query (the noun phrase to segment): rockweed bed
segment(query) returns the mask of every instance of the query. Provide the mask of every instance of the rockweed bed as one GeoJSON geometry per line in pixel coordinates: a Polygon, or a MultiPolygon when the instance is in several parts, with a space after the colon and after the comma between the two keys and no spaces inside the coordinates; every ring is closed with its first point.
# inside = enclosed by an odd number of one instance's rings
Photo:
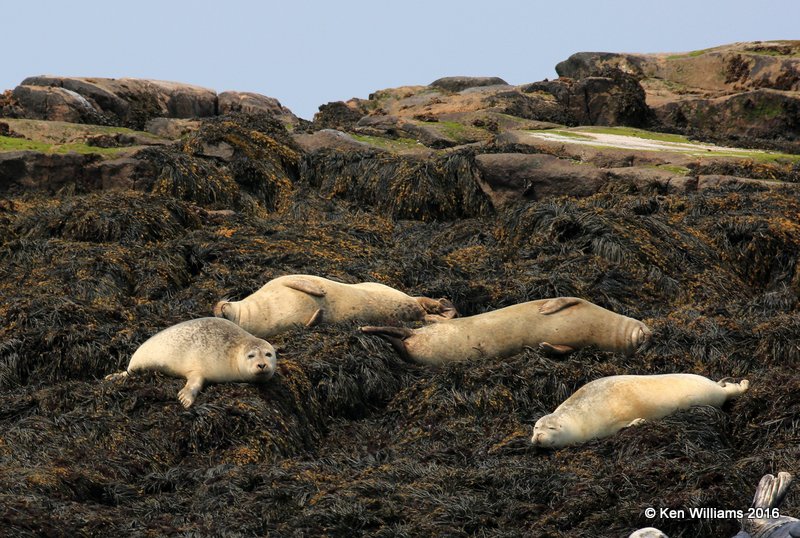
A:
{"type": "MultiPolygon", "coordinates": [[[[589,198],[528,202],[496,215],[467,180],[472,169],[457,155],[429,168],[382,157],[372,164],[341,156],[318,162],[302,161],[289,141],[263,126],[220,122],[200,135],[235,147],[233,163],[201,162],[194,152],[203,139],[159,152],[164,174],[147,191],[17,197],[0,201],[0,528],[13,536],[65,535],[396,536],[625,536],[638,527],[656,525],[671,536],[732,536],[739,528],[734,520],[646,519],[645,507],[740,509],[748,506],[762,473],[796,470],[800,440],[799,295],[800,202],[792,193],[754,188],[669,196],[648,192],[605,192],[589,198]],[[135,348],[156,331],[183,320],[208,315],[220,296],[243,297],[270,279],[288,273],[310,273],[351,282],[377,280],[413,294],[451,297],[464,316],[544,296],[577,295],[650,324],[655,337],[632,359],[588,348],[558,361],[529,350],[507,360],[425,367],[403,363],[383,341],[359,334],[355,323],[300,330],[278,337],[279,373],[264,386],[230,384],[207,387],[189,411],[175,399],[182,381],[151,373],[116,385],[102,377],[125,366],[135,348]],[[606,374],[690,372],[712,377],[748,377],[752,390],[721,410],[697,407],[598,441],[553,452],[535,449],[528,443],[534,422],[583,384],[606,374]],[[437,201],[426,215],[415,214],[405,202],[423,191],[437,201]],[[376,174],[346,188],[336,187],[336,174],[376,174]],[[218,174],[219,195],[200,190],[210,171],[218,174]],[[410,193],[393,178],[391,167],[415,189],[410,193]],[[373,189],[391,183],[386,200],[373,189]],[[214,211],[227,208],[237,213],[221,217],[214,211]]],[[[782,512],[799,516],[798,495],[790,495],[782,512]]]]}

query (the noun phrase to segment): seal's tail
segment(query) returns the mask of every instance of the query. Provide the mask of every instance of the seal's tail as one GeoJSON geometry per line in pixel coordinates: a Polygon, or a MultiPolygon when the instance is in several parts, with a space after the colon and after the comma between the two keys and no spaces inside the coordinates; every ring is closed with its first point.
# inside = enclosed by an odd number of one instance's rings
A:
{"type": "Polygon", "coordinates": [[[405,345],[404,340],[413,334],[412,330],[407,328],[401,327],[384,326],[380,327],[374,326],[364,326],[359,329],[364,333],[376,335],[389,342],[402,359],[408,362],[412,362],[405,345]]]}

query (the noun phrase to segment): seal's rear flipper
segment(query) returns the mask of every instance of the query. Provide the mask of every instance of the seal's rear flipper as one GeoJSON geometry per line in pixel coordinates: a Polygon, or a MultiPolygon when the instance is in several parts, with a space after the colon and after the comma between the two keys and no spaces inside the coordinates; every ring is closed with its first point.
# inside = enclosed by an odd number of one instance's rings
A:
{"type": "Polygon", "coordinates": [[[737,397],[743,394],[748,391],[749,387],[749,380],[745,379],[736,384],[725,380],[730,378],[725,378],[717,383],[724,389],[729,398],[733,398],[737,397]]]}
{"type": "Polygon", "coordinates": [[[550,315],[569,307],[580,303],[582,300],[574,297],[560,297],[558,298],[550,299],[540,305],[539,312],[544,315],[550,315]]]}
{"type": "Polygon", "coordinates": [[[787,472],[779,472],[777,478],[770,474],[767,474],[763,476],[757,488],[751,508],[763,508],[767,509],[780,507],[787,493],[792,481],[792,475],[787,472]]]}
{"type": "Polygon", "coordinates": [[[413,334],[412,330],[407,328],[386,326],[382,327],[370,326],[364,326],[359,329],[366,334],[373,334],[378,336],[390,343],[391,345],[402,359],[408,362],[413,362],[408,353],[404,340],[413,334]]]}
{"type": "Polygon", "coordinates": [[[326,295],[326,291],[316,283],[301,277],[288,279],[282,283],[292,289],[306,293],[316,297],[323,297],[326,295]]]}
{"type": "MultiPolygon", "coordinates": [[[[743,517],[739,519],[742,530],[741,535],[757,537],[777,537],[787,538],[800,536],[800,521],[794,517],[776,515],[776,517],[743,517]]],[[[764,475],[760,481],[750,508],[770,511],[779,509],[787,493],[792,480],[792,475],[786,472],[779,472],[777,478],[770,474],[764,475]]]]}
{"type": "Polygon", "coordinates": [[[413,297],[425,311],[429,315],[424,318],[429,321],[428,316],[438,316],[444,319],[450,319],[458,317],[459,314],[456,308],[451,301],[445,298],[435,299],[419,296],[421,297],[413,297]]]}
{"type": "Polygon", "coordinates": [[[313,327],[319,324],[323,320],[324,309],[317,309],[312,315],[310,319],[306,323],[306,327],[313,327]]]}
{"type": "Polygon", "coordinates": [[[459,313],[453,303],[449,299],[445,298],[440,298],[437,302],[440,304],[442,309],[440,313],[444,318],[450,319],[459,317],[459,313]]]}
{"type": "Polygon", "coordinates": [[[551,344],[547,342],[541,342],[539,345],[539,349],[544,353],[548,355],[562,356],[574,352],[575,348],[565,345],[551,344]]]}

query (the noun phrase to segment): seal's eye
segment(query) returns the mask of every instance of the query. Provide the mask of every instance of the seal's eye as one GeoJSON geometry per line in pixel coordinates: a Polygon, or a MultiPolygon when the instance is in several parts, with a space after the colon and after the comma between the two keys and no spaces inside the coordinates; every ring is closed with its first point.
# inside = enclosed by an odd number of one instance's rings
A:
{"type": "Polygon", "coordinates": [[[272,352],[267,351],[266,353],[265,351],[265,356],[268,357],[272,357],[272,352]]]}
{"type": "Polygon", "coordinates": [[[249,353],[247,357],[250,359],[254,359],[256,355],[254,354],[256,353],[253,352],[249,353]]]}

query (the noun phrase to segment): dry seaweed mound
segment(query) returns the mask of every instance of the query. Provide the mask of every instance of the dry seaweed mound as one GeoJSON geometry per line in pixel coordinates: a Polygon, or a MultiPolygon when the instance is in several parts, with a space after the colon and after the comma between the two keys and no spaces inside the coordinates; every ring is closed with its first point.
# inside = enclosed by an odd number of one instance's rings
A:
{"type": "Polygon", "coordinates": [[[205,121],[200,130],[192,135],[180,146],[149,148],[139,153],[138,158],[152,162],[158,171],[157,177],[149,188],[152,192],[192,202],[212,209],[227,208],[252,211],[274,211],[281,205],[292,190],[298,175],[300,151],[279,121],[268,115],[234,113],[205,121]]]}
{"type": "Polygon", "coordinates": [[[357,152],[341,152],[334,150],[326,150],[304,159],[301,177],[324,196],[330,198],[339,198],[356,202],[360,205],[377,208],[383,213],[398,219],[437,220],[448,220],[486,215],[491,212],[491,205],[487,197],[481,190],[476,180],[478,173],[471,152],[467,150],[436,156],[431,159],[416,156],[398,155],[372,150],[357,152]]]}
{"type": "Polygon", "coordinates": [[[72,197],[67,200],[55,200],[52,209],[29,212],[16,224],[15,230],[19,236],[28,239],[58,238],[80,242],[129,244],[155,242],[183,235],[188,230],[200,227],[200,219],[188,205],[172,198],[140,193],[112,191],[72,197]]]}
{"type": "MultiPolygon", "coordinates": [[[[800,201],[789,191],[733,188],[669,195],[634,188],[609,190],[586,198],[528,201],[494,214],[474,180],[471,155],[458,152],[423,158],[372,152],[300,157],[285,133],[272,124],[219,117],[179,147],[147,149],[160,171],[146,192],[30,194],[0,201],[0,527],[8,535],[217,536],[625,536],[637,527],[656,526],[671,536],[732,536],[739,527],[733,519],[646,519],[645,507],[742,509],[749,505],[754,485],[765,472],[797,468],[800,402],[798,377],[800,201]],[[311,273],[347,282],[378,281],[417,295],[451,298],[465,316],[544,296],[575,295],[648,322],[655,336],[636,356],[630,358],[589,348],[557,361],[530,349],[510,358],[430,367],[404,363],[384,341],[359,333],[357,323],[298,329],[273,339],[280,357],[277,376],[263,385],[223,384],[206,387],[193,407],[185,411],[176,399],[182,380],[146,373],[115,384],[102,378],[125,367],[133,351],[152,334],[179,321],[208,315],[217,299],[246,297],[271,278],[290,273],[311,273]],[[751,391],[719,410],[702,406],[603,439],[556,451],[534,449],[529,442],[533,424],[586,382],[608,375],[673,372],[750,379],[751,391]]],[[[800,514],[791,497],[782,508],[789,515],[800,514]]]]}

